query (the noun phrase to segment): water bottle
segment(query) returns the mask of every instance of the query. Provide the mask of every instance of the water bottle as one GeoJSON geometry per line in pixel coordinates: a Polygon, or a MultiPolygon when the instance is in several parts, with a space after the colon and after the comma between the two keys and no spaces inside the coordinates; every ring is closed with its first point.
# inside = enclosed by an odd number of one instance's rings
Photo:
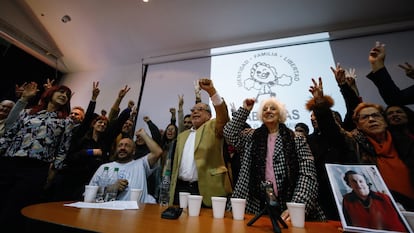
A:
{"type": "Polygon", "coordinates": [[[171,169],[171,159],[169,158],[167,158],[163,170],[162,178],[160,186],[159,201],[160,205],[163,206],[168,206],[169,200],[170,194],[169,196],[170,189],[171,169]]]}
{"type": "MultiPolygon", "coordinates": [[[[128,175],[127,177],[127,171],[126,173],[125,169],[121,169],[120,171],[119,169],[118,175],[118,179],[127,179],[128,175]]],[[[128,192],[129,190],[129,186],[126,186],[123,192],[124,193],[128,192]]]]}
{"type": "Polygon", "coordinates": [[[161,206],[168,206],[169,200],[170,181],[170,176],[163,176],[162,179],[162,183],[161,181],[160,187],[159,202],[161,206]]]}
{"type": "Polygon", "coordinates": [[[114,172],[110,178],[108,183],[106,187],[105,194],[105,200],[106,202],[111,201],[115,201],[117,196],[118,189],[117,188],[116,182],[118,181],[118,176],[119,168],[115,168],[114,171],[114,172]]]}
{"type": "Polygon", "coordinates": [[[107,185],[109,181],[109,167],[104,167],[104,169],[99,177],[98,182],[98,186],[99,186],[96,197],[95,201],[99,203],[101,203],[105,201],[105,188],[107,185]]]}

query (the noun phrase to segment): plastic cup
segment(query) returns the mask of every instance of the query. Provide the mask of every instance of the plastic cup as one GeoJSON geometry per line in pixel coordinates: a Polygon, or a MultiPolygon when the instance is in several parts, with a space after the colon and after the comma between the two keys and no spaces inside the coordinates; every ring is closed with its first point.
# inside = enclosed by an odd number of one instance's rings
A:
{"type": "Polygon", "coordinates": [[[91,202],[89,203],[95,202],[96,195],[98,190],[99,186],[89,185],[85,185],[84,200],[84,202],[91,202]]]}
{"type": "Polygon", "coordinates": [[[140,189],[138,189],[132,188],[134,189],[130,189],[130,201],[135,201],[139,202],[141,198],[142,192],[144,190],[140,189]]]}
{"type": "Polygon", "coordinates": [[[179,204],[180,208],[184,208],[183,209],[188,207],[188,196],[191,194],[188,192],[179,192],[179,204]]]}
{"type": "Polygon", "coordinates": [[[246,204],[246,199],[238,198],[231,198],[232,211],[233,219],[236,220],[244,220],[244,215],[246,204]]]}
{"type": "Polygon", "coordinates": [[[202,199],[203,197],[200,195],[188,195],[188,215],[191,216],[199,216],[201,207],[202,199]]]}
{"type": "Polygon", "coordinates": [[[227,198],[223,197],[211,197],[212,202],[213,216],[215,218],[219,218],[217,219],[224,218],[225,209],[227,198]]]}
{"type": "Polygon", "coordinates": [[[287,202],[286,205],[287,205],[291,221],[291,223],[293,227],[304,228],[305,222],[305,204],[301,203],[299,203],[287,202]]]}

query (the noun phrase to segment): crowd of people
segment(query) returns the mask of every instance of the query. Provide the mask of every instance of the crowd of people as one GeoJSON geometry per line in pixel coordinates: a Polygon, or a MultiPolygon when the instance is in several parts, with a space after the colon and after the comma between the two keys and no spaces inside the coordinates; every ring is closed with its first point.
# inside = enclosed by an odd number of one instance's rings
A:
{"type": "MultiPolygon", "coordinates": [[[[26,205],[47,201],[83,200],[84,185],[97,184],[105,166],[111,171],[116,169],[122,175],[114,182],[119,200],[128,200],[130,188],[143,188],[142,203],[160,203],[160,185],[166,170],[170,171],[169,176],[169,205],[178,205],[180,191],[203,195],[202,207],[211,208],[211,196],[243,198],[247,200],[246,213],[259,214],[265,206],[265,193],[261,191],[261,181],[270,181],[280,204],[278,208],[283,220],[290,220],[286,202],[299,202],[305,204],[306,219],[319,221],[338,220],[341,213],[338,211],[325,167],[325,163],[352,164],[376,164],[394,199],[406,210],[414,211],[414,136],[413,111],[405,105],[414,103],[414,85],[402,90],[396,86],[385,66],[385,46],[378,42],[367,55],[372,70],[367,76],[375,85],[386,104],[386,108],[362,99],[356,86],[354,70],[347,71],[339,65],[331,68],[346,104],[346,112],[343,119],[341,114],[331,109],[335,100],[324,94],[322,78],[313,79],[309,91],[312,95],[311,99],[303,102],[311,114],[313,134],[305,123],[298,123],[293,130],[285,125],[287,115],[286,106],[273,96],[261,101],[257,117],[263,124],[256,129],[245,123],[257,100],[253,98],[246,98],[238,110],[233,103],[230,115],[225,101],[209,78],[202,78],[195,83],[195,103],[188,115],[183,112],[184,97],[178,95],[178,110],[170,108],[171,119],[165,129],[161,129],[151,121],[150,116],[144,116],[150,132],[138,128],[134,133],[137,111],[133,101],[129,101],[127,108],[121,111],[120,104],[130,89],[127,85],[121,88],[107,116],[104,109],[97,115],[95,108],[100,91],[98,82],[93,82],[90,102],[86,111],[80,106],[71,107],[70,102],[73,92],[69,87],[62,85],[53,85],[53,81],[47,81],[37,103],[31,104],[30,100],[39,93],[39,84],[31,82],[16,87],[17,101],[5,100],[0,101],[0,184],[3,190],[0,195],[0,224],[15,228],[24,220],[19,211],[26,205]],[[210,105],[201,101],[200,91],[206,91],[217,115],[213,119],[210,105]]],[[[364,203],[365,198],[353,191],[344,196],[343,206],[350,206],[356,211],[359,207],[354,203],[359,200],[364,203]]],[[[351,187],[362,178],[355,173],[347,173],[343,180],[351,187]]],[[[400,65],[408,77],[414,78],[414,69],[408,62],[400,65]]],[[[371,197],[384,199],[383,194],[366,189],[371,197]]],[[[349,219],[353,214],[348,209],[344,215],[349,219]]]]}

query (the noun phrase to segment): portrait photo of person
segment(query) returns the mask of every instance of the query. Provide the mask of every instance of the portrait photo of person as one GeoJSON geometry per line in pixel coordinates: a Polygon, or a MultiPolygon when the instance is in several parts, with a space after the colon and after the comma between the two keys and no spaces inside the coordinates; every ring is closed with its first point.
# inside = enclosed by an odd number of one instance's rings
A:
{"type": "Polygon", "coordinates": [[[347,165],[327,164],[326,166],[331,184],[334,194],[343,227],[351,231],[360,232],[378,231],[385,232],[412,232],[402,215],[396,203],[393,199],[380,174],[374,165],[347,165]]]}

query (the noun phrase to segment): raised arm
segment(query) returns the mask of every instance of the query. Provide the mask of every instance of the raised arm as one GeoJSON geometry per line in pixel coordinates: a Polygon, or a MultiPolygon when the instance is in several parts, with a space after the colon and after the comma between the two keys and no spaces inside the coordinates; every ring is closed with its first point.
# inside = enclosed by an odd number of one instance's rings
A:
{"type": "Polygon", "coordinates": [[[232,103],[230,103],[231,108],[231,112],[232,114],[237,111],[237,107],[236,109],[234,102],[232,103]]]}
{"type": "Polygon", "coordinates": [[[402,90],[396,86],[391,76],[388,72],[384,64],[385,58],[385,45],[377,42],[374,48],[370,50],[368,59],[371,65],[372,70],[367,76],[376,86],[381,96],[386,104],[391,105],[401,105],[414,104],[414,84],[402,90]]]}
{"type": "Polygon", "coordinates": [[[314,97],[307,102],[306,107],[309,111],[313,111],[314,114],[318,123],[318,127],[320,131],[329,142],[341,146],[345,145],[343,132],[344,134],[345,132],[341,126],[337,124],[334,116],[330,108],[334,105],[334,100],[329,96],[324,95],[323,88],[322,78],[319,77],[318,79],[312,79],[313,85],[310,86],[309,91],[312,95],[314,97]]]}
{"type": "Polygon", "coordinates": [[[345,81],[348,85],[355,93],[355,95],[359,97],[360,96],[358,88],[356,84],[356,79],[357,77],[355,73],[355,68],[350,68],[347,70],[345,70],[345,81]]]}
{"type": "Polygon", "coordinates": [[[14,106],[10,111],[8,116],[5,121],[5,131],[7,131],[11,126],[15,122],[16,122],[19,117],[19,114],[24,110],[28,103],[30,99],[34,97],[37,93],[39,91],[37,88],[38,84],[35,82],[31,82],[29,83],[25,83],[20,87],[21,91],[19,100],[18,100],[14,106]]]}
{"type": "Polygon", "coordinates": [[[246,141],[244,136],[250,133],[255,130],[249,127],[247,131],[246,126],[246,122],[247,118],[254,106],[256,99],[252,98],[248,98],[243,101],[243,106],[233,113],[232,119],[225,125],[224,130],[224,136],[227,143],[233,146],[238,150],[241,151],[244,149],[244,145],[246,141]],[[246,133],[242,137],[242,132],[246,133]]]}
{"type": "Polygon", "coordinates": [[[176,125],[176,109],[174,108],[170,108],[169,110],[171,114],[170,124],[175,125],[176,125]]]}
{"type": "Polygon", "coordinates": [[[195,102],[196,104],[201,102],[201,88],[199,84],[199,81],[194,81],[194,86],[195,98],[195,102]]]}
{"type": "Polygon", "coordinates": [[[113,105],[112,106],[108,117],[109,121],[116,119],[120,111],[120,104],[125,96],[128,92],[130,89],[126,84],[125,87],[119,91],[118,97],[116,99],[113,105]]]}
{"type": "Polygon", "coordinates": [[[47,90],[51,88],[52,87],[53,87],[55,81],[54,79],[50,79],[48,77],[46,83],[43,84],[44,89],[47,90]]]}
{"type": "Polygon", "coordinates": [[[156,142],[161,146],[162,135],[161,134],[159,129],[151,120],[149,116],[144,116],[143,119],[147,124],[153,139],[154,139],[155,143],[156,142]]]}
{"type": "Polygon", "coordinates": [[[381,44],[381,43],[377,41],[374,47],[370,50],[368,58],[369,61],[371,66],[371,72],[375,73],[376,72],[381,69],[385,67],[385,57],[386,53],[385,52],[385,44],[381,44]]]}
{"type": "Polygon", "coordinates": [[[153,167],[156,163],[162,154],[163,152],[162,148],[158,145],[158,143],[153,140],[146,132],[143,128],[140,128],[136,133],[140,136],[142,137],[150,151],[149,155],[148,156],[148,162],[151,167],[153,167]]]}
{"type": "Polygon", "coordinates": [[[74,132],[77,135],[74,135],[73,140],[75,140],[75,141],[86,133],[89,129],[91,124],[94,119],[94,112],[95,110],[97,97],[99,96],[100,92],[99,86],[99,82],[93,82],[91,99],[88,105],[87,111],[86,111],[84,120],[82,122],[79,126],[74,132]]]}
{"type": "Polygon", "coordinates": [[[132,109],[130,121],[131,120],[135,122],[136,121],[136,117],[138,114],[137,106],[134,106],[132,109]]]}
{"type": "Polygon", "coordinates": [[[183,96],[185,95],[178,95],[178,127],[178,133],[182,133],[180,132],[184,131],[184,114],[183,110],[184,98],[183,96]]]}
{"type": "Polygon", "coordinates": [[[355,71],[351,69],[348,73],[338,64],[335,68],[331,67],[333,73],[337,82],[346,105],[347,112],[346,112],[343,124],[344,128],[349,131],[355,128],[355,124],[353,122],[352,117],[355,107],[362,101],[358,95],[358,90],[356,86],[354,75],[355,75],[355,71]]]}
{"type": "Polygon", "coordinates": [[[405,64],[399,64],[398,66],[404,70],[406,74],[406,76],[412,79],[414,79],[414,67],[410,64],[407,62],[403,63],[405,64]]]}
{"type": "Polygon", "coordinates": [[[229,120],[229,116],[227,106],[223,99],[220,96],[217,92],[213,84],[212,80],[205,78],[203,78],[199,80],[199,84],[200,88],[208,93],[211,100],[215,109],[216,115],[216,132],[215,132],[217,136],[222,137],[223,135],[223,130],[224,126],[229,120]]]}

